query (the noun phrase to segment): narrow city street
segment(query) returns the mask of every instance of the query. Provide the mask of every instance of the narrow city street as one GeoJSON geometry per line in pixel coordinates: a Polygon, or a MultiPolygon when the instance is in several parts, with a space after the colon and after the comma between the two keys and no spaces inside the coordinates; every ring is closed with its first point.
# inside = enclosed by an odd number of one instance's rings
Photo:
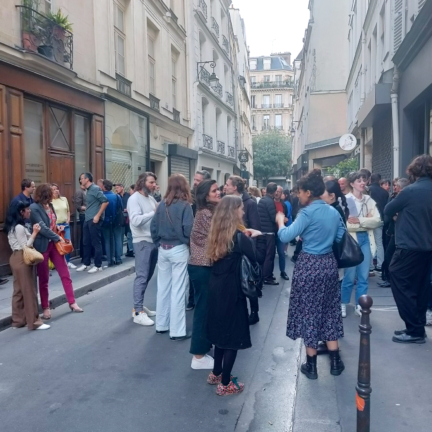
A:
{"type": "MultiPolygon", "coordinates": [[[[86,311],[82,314],[71,314],[66,304],[54,310],[50,331],[30,332],[26,329],[7,329],[0,334],[0,430],[6,432],[56,432],[60,430],[70,432],[126,432],[140,430],[159,432],[202,430],[209,431],[259,431],[263,430],[284,431],[289,429],[294,401],[300,343],[289,340],[285,335],[289,282],[275,287],[266,287],[260,306],[260,323],[251,328],[253,348],[239,353],[233,372],[246,385],[244,393],[238,396],[217,397],[214,388],[205,382],[209,371],[191,369],[190,341],[172,342],[167,334],[157,335],[154,327],[143,327],[132,323],[131,315],[132,275],[80,298],[80,305],[86,311]]],[[[155,308],[156,280],[154,276],[146,296],[146,305],[155,308]]],[[[193,312],[187,312],[189,331],[193,312]]]]}

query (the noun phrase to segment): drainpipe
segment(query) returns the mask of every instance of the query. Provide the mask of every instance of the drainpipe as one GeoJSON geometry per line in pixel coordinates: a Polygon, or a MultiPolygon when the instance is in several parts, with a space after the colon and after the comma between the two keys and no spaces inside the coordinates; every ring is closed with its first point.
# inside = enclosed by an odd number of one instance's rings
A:
{"type": "Polygon", "coordinates": [[[395,66],[393,76],[393,84],[391,90],[392,121],[393,137],[393,178],[399,177],[399,155],[400,143],[399,128],[398,101],[399,79],[399,72],[397,66],[395,66]]]}

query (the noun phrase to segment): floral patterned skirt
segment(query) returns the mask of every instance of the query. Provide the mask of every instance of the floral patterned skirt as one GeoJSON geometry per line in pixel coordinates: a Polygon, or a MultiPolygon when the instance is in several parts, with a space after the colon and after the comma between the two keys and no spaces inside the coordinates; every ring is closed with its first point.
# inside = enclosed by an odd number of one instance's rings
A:
{"type": "Polygon", "coordinates": [[[292,282],[287,327],[287,336],[292,339],[303,338],[305,346],[316,349],[319,341],[335,341],[344,336],[341,312],[341,293],[339,281],[337,262],[332,252],[324,255],[313,255],[301,252],[295,265],[292,282]]]}

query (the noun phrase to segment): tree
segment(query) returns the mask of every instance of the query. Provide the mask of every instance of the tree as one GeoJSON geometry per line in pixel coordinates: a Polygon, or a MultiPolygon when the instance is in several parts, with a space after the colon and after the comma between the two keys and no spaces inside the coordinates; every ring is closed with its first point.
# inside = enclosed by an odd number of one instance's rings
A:
{"type": "Polygon", "coordinates": [[[258,135],[253,138],[253,159],[254,177],[262,179],[267,182],[270,177],[277,176],[287,176],[291,168],[291,139],[289,136],[278,130],[269,130],[258,135]]]}
{"type": "Polygon", "coordinates": [[[351,158],[342,161],[337,164],[333,167],[327,168],[327,174],[335,176],[337,178],[345,177],[351,172],[353,172],[359,170],[358,162],[358,158],[351,158]]]}

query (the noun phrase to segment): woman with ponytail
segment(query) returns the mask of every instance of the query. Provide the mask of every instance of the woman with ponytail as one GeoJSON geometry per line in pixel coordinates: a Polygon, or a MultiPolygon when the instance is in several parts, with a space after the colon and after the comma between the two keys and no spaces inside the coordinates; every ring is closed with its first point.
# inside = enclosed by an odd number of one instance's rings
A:
{"type": "Polygon", "coordinates": [[[337,210],[328,205],[320,198],[325,192],[325,186],[320,170],[315,169],[298,181],[298,198],[303,207],[293,224],[288,227],[284,227],[284,215],[279,212],[275,218],[279,229],[278,236],[282,242],[288,242],[298,236],[302,238],[303,246],[295,265],[292,283],[288,316],[287,331],[287,336],[292,339],[303,338],[306,347],[307,361],[301,367],[301,371],[308,379],[317,379],[317,349],[320,341],[326,341],[331,360],[330,371],[331,375],[340,375],[345,368],[339,354],[338,339],[343,336],[343,326],[340,312],[341,304],[341,297],[337,262],[332,251],[334,241],[340,242],[346,229],[337,210]]]}
{"type": "Polygon", "coordinates": [[[321,197],[325,202],[335,208],[339,213],[343,220],[345,225],[347,220],[349,216],[349,211],[345,195],[342,192],[338,181],[335,180],[325,181],[325,189],[324,193],[321,197]]]}

